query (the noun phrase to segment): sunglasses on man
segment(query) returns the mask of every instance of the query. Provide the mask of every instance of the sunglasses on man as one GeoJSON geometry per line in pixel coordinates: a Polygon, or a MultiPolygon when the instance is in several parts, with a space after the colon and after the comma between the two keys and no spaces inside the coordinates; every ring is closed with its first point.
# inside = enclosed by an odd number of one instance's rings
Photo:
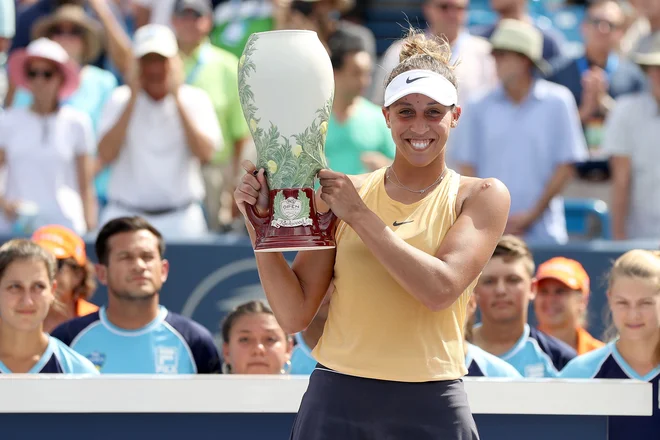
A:
{"type": "Polygon", "coordinates": [[[80,37],[84,36],[85,30],[80,27],[76,26],[71,27],[63,26],[53,26],[50,30],[49,34],[52,36],[75,36],[80,37]]]}
{"type": "Polygon", "coordinates": [[[593,26],[602,32],[608,33],[614,31],[620,27],[618,24],[602,18],[590,16],[586,20],[589,24],[593,26]]]}
{"type": "Polygon", "coordinates": [[[199,11],[192,9],[187,8],[177,12],[176,16],[180,18],[187,18],[198,19],[202,17],[203,16],[199,11]]]}

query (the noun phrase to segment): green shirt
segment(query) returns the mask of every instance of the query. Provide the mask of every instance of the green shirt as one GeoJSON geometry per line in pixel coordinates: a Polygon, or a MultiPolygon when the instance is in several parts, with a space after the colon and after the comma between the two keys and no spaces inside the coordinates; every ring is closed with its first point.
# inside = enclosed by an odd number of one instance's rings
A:
{"type": "Polygon", "coordinates": [[[395,157],[396,148],[389,129],[386,124],[380,107],[361,97],[353,114],[343,123],[339,123],[332,114],[328,126],[325,149],[328,165],[332,170],[351,175],[363,174],[369,172],[363,165],[360,158],[363,152],[379,152],[391,159],[395,157]]]}
{"type": "Polygon", "coordinates": [[[214,27],[210,35],[211,43],[228,51],[240,58],[248,39],[252,33],[274,30],[274,22],[272,16],[272,5],[269,0],[234,0],[222,3],[215,8],[214,15],[214,27]]]}
{"type": "Polygon", "coordinates": [[[186,77],[186,83],[197,87],[207,92],[211,100],[217,116],[224,140],[224,148],[219,151],[214,159],[214,163],[226,163],[233,155],[235,142],[250,135],[248,126],[243,114],[238,93],[238,58],[234,55],[209,43],[205,42],[189,56],[181,55],[184,62],[186,77]]]}

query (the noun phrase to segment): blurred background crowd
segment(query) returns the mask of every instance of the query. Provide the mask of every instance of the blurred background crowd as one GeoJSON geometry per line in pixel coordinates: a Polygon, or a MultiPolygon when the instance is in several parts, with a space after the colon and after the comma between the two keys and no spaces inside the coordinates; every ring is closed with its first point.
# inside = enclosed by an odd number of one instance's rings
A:
{"type": "MultiPolygon", "coordinates": [[[[570,359],[600,347],[608,338],[586,332],[586,313],[591,287],[583,262],[559,258],[536,267],[526,243],[560,245],[579,240],[660,239],[660,149],[656,148],[660,127],[660,0],[598,0],[588,3],[547,0],[195,0],[0,0],[0,160],[2,164],[0,236],[27,235],[48,224],[46,239],[41,228],[33,238],[51,249],[59,259],[57,297],[66,307],[52,309],[43,326],[48,333],[64,323],[54,335],[87,356],[102,372],[112,343],[85,330],[99,322],[108,327],[124,321],[126,331],[169,322],[186,340],[190,366],[175,371],[251,373],[309,373],[316,363],[309,354],[322,333],[331,291],[311,326],[299,335],[285,335],[265,303],[248,301],[225,318],[216,352],[208,346],[209,330],[195,324],[168,321],[156,298],[139,314],[121,311],[125,265],[113,262],[122,255],[160,279],[144,294],[157,294],[167,278],[168,264],[163,263],[164,240],[197,238],[215,234],[244,234],[244,223],[231,197],[242,172],[240,162],[256,155],[238,98],[237,69],[244,45],[252,32],[282,29],[314,29],[329,52],[335,75],[335,98],[327,132],[326,154],[330,168],[349,174],[369,172],[390,164],[396,149],[381,113],[384,80],[399,60],[400,39],[411,25],[450,41],[457,72],[462,116],[447,145],[447,163],[462,174],[501,179],[511,191],[512,205],[507,232],[475,291],[467,340],[506,361],[506,365],[473,350],[466,361],[472,374],[538,377],[556,377],[570,359]],[[119,315],[111,317],[89,301],[98,275],[119,315]],[[119,228],[97,239],[97,257],[101,267],[94,272],[81,237],[96,235],[103,225],[119,228]],[[497,32],[502,18],[532,24],[512,33],[497,32]],[[528,323],[527,307],[532,300],[539,331],[528,323]],[[473,327],[478,304],[482,322],[473,327]]],[[[659,318],[657,287],[648,296],[654,307],[636,316],[632,331],[628,325],[636,300],[622,287],[622,300],[631,306],[614,317],[614,333],[645,331],[645,344],[657,338],[659,318]]],[[[660,280],[660,260],[652,252],[630,256],[619,265],[645,268],[640,282],[660,280]]],[[[140,372],[136,365],[107,364],[107,372],[140,372]]],[[[170,371],[171,352],[163,352],[163,372],[170,371]]],[[[646,295],[642,285],[634,294],[646,295]]]]}
{"type": "Polygon", "coordinates": [[[660,80],[656,34],[660,28],[660,0],[570,2],[551,0],[388,0],[355,2],[351,0],[2,0],[0,12],[0,101],[4,110],[0,119],[0,157],[2,161],[0,233],[28,233],[45,224],[62,224],[84,235],[96,233],[100,224],[121,215],[142,215],[170,238],[189,238],[246,231],[231,196],[244,158],[254,159],[255,151],[237,96],[237,64],[250,33],[278,29],[308,29],[316,31],[330,53],[335,72],[336,94],[327,136],[326,153],[330,168],[351,175],[384,167],[392,160],[395,147],[380,112],[384,80],[398,60],[401,38],[410,25],[447,39],[452,45],[463,115],[447,146],[447,162],[462,174],[497,177],[504,181],[513,195],[509,231],[534,243],[564,244],[572,240],[611,239],[656,239],[660,237],[660,210],[653,187],[657,187],[655,132],[660,80]],[[492,36],[502,17],[534,24],[542,40],[511,50],[493,50],[492,36]]]}

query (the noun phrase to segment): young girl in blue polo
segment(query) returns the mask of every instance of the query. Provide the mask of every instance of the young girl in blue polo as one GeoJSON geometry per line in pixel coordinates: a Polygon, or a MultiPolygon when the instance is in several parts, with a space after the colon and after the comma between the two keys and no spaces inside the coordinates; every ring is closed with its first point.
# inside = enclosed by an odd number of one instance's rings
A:
{"type": "Polygon", "coordinates": [[[634,379],[653,383],[653,416],[622,416],[610,417],[609,426],[609,440],[656,440],[660,432],[660,404],[658,392],[658,384],[660,380],[660,251],[632,250],[621,256],[614,264],[610,274],[607,296],[608,304],[612,314],[612,332],[618,335],[604,347],[578,357],[568,363],[561,373],[561,378],[634,379]]]}
{"type": "Polygon", "coordinates": [[[28,240],[11,240],[0,247],[0,373],[78,373],[99,374],[92,363],[43,331],[43,322],[55,300],[54,293],[57,264],[55,257],[37,244],[28,240]]]}

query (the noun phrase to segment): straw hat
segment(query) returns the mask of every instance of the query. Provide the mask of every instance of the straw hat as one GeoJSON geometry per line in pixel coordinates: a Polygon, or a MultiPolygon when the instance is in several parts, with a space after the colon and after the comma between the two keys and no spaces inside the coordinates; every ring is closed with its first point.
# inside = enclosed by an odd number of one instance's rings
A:
{"type": "Polygon", "coordinates": [[[637,53],[631,56],[632,60],[642,67],[656,66],[660,66],[660,35],[654,37],[647,51],[641,53],[637,53]]]}
{"type": "Polygon", "coordinates": [[[66,51],[56,42],[43,37],[33,41],[25,48],[19,49],[13,52],[10,56],[7,64],[9,77],[13,84],[19,87],[27,88],[29,85],[29,81],[27,77],[26,66],[31,59],[41,59],[53,62],[57,65],[63,76],[63,81],[58,94],[59,99],[65,99],[75,92],[78,88],[80,83],[79,70],[77,64],[71,60],[66,51]]]}
{"type": "Polygon", "coordinates": [[[84,42],[84,53],[81,61],[83,65],[88,64],[97,59],[100,54],[103,47],[103,33],[101,27],[92,19],[87,15],[83,7],[73,4],[65,4],[57,9],[54,13],[43,17],[36,21],[32,28],[32,39],[47,37],[48,39],[50,30],[55,26],[61,23],[71,23],[79,27],[84,30],[83,40],[84,42]]]}
{"type": "Polygon", "coordinates": [[[490,39],[493,50],[501,50],[515,52],[525,56],[530,59],[543,74],[548,74],[550,70],[550,66],[543,58],[543,35],[537,28],[530,24],[522,21],[511,19],[502,19],[498,24],[490,39]]]}

